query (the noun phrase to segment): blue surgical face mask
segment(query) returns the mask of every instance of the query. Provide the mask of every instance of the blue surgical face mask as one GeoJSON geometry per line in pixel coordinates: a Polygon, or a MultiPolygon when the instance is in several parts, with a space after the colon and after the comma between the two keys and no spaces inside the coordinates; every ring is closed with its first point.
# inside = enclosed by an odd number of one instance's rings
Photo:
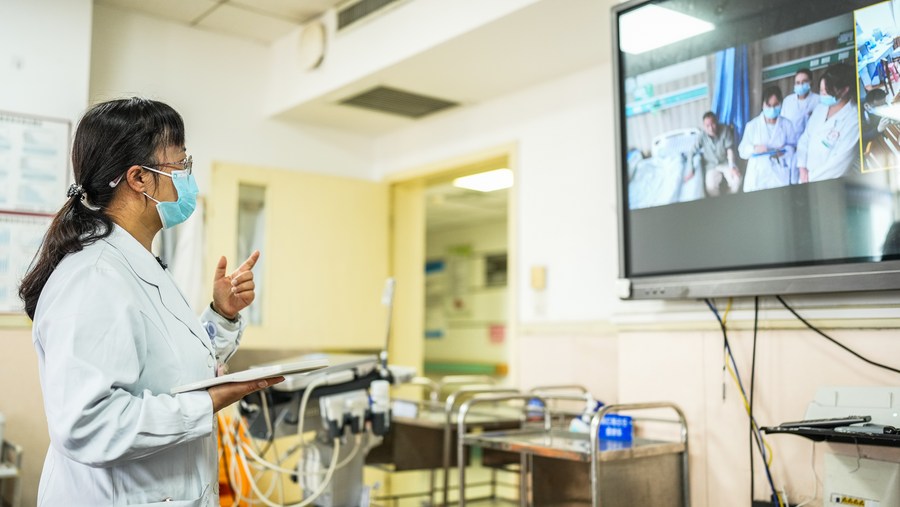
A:
{"type": "Polygon", "coordinates": [[[796,84],[794,87],[794,92],[798,95],[804,96],[809,93],[810,89],[810,84],[807,82],[800,84],[796,84]]]}
{"type": "Polygon", "coordinates": [[[143,194],[157,203],[157,208],[163,227],[168,229],[182,223],[190,217],[196,207],[196,201],[199,191],[194,176],[185,170],[176,170],[168,173],[144,166],[145,169],[171,177],[178,196],[176,201],[159,201],[145,193],[143,194]]]}
{"type": "Polygon", "coordinates": [[[837,104],[838,100],[834,96],[823,94],[824,95],[820,95],[820,103],[827,106],[831,106],[837,104]]]}
{"type": "Polygon", "coordinates": [[[772,107],[766,106],[763,107],[763,114],[766,118],[770,119],[774,119],[779,116],[781,109],[781,105],[772,107]]]}

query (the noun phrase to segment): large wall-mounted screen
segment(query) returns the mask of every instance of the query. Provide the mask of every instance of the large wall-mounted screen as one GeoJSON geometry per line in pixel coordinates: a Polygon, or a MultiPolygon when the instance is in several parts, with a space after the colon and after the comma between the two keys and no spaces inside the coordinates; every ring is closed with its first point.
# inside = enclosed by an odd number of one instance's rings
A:
{"type": "Polygon", "coordinates": [[[900,289],[900,69],[900,2],[779,0],[662,0],[629,2],[613,8],[619,184],[621,296],[627,298],[675,298],[900,289]]]}

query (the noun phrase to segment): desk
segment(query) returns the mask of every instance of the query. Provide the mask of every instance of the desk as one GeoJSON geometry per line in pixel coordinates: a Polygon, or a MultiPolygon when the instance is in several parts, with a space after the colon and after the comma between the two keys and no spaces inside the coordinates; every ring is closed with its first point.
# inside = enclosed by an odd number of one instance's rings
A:
{"type": "Polygon", "coordinates": [[[883,84],[878,76],[877,67],[884,59],[891,60],[893,49],[893,39],[883,39],[883,42],[878,44],[862,59],[858,61],[859,74],[863,84],[867,86],[879,86],[883,84]],[[877,82],[873,79],[877,78],[877,82]]]}
{"type": "Polygon", "coordinates": [[[894,121],[900,122],[900,102],[896,101],[894,103],[887,105],[879,106],[871,110],[873,114],[882,117],[887,118],[894,121]]]}

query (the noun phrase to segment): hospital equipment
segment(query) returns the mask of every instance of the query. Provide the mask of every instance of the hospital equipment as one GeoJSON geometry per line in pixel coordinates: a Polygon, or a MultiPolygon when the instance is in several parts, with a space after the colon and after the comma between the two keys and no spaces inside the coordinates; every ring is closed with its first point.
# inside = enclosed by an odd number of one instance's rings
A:
{"type": "MultiPolygon", "coordinates": [[[[456,453],[463,455],[466,446],[475,446],[520,454],[520,505],[585,504],[589,501],[593,507],[615,507],[631,505],[677,506],[682,507],[689,505],[688,457],[688,438],[686,420],[680,408],[667,402],[608,405],[597,411],[591,419],[590,434],[576,433],[553,428],[552,415],[548,410],[539,426],[532,425],[516,430],[479,433],[465,433],[466,418],[475,405],[529,400],[532,395],[481,395],[468,400],[460,406],[458,422],[460,437],[456,453]],[[638,434],[630,441],[612,441],[599,439],[600,423],[607,414],[659,409],[674,411],[677,419],[635,418],[636,424],[662,425],[675,430],[674,438],[649,438],[638,434]],[[652,475],[653,481],[644,480],[652,475]]],[[[460,468],[460,505],[464,507],[465,468],[460,468]]]]}
{"type": "Polygon", "coordinates": [[[363,468],[367,453],[380,443],[391,427],[389,385],[412,379],[414,370],[389,365],[384,369],[378,356],[329,355],[315,354],[294,359],[299,361],[322,357],[333,365],[312,373],[287,375],[284,381],[255,396],[251,395],[240,404],[248,423],[249,434],[256,438],[270,440],[281,436],[298,434],[302,456],[297,470],[288,470],[289,475],[301,484],[305,500],[322,507],[354,507],[368,504],[369,491],[363,484],[363,468]],[[304,443],[305,432],[315,430],[315,439],[304,443]]]}
{"type": "MultiPolygon", "coordinates": [[[[449,485],[453,466],[469,466],[471,461],[468,454],[460,463],[454,451],[456,438],[456,416],[460,404],[470,397],[480,393],[519,392],[514,389],[494,385],[495,380],[488,376],[446,376],[435,381],[419,378],[412,383],[425,389],[425,400],[394,400],[392,412],[392,431],[386,438],[384,444],[370,454],[368,462],[380,466],[393,472],[420,470],[429,472],[428,491],[395,493],[381,500],[395,500],[427,496],[428,505],[447,505],[456,502],[448,495],[457,488],[449,485]],[[446,392],[446,398],[441,400],[441,392],[446,392]]],[[[469,423],[470,429],[479,431],[515,428],[520,427],[524,416],[520,410],[486,408],[471,416],[469,423]]],[[[470,487],[489,486],[491,492],[484,499],[498,498],[498,487],[503,484],[497,480],[497,472],[504,469],[508,464],[504,456],[489,453],[482,455],[482,464],[490,469],[490,479],[485,482],[469,482],[470,487]]]]}
{"type": "MultiPolygon", "coordinates": [[[[387,279],[382,299],[388,314],[384,349],[377,355],[311,354],[278,362],[295,363],[322,360],[331,365],[311,373],[286,374],[283,382],[247,397],[241,403],[241,414],[247,421],[247,433],[256,438],[271,441],[280,436],[296,434],[300,441],[276,463],[270,463],[236,438],[235,446],[246,464],[245,450],[259,464],[288,475],[301,485],[303,500],[298,506],[314,505],[322,507],[364,507],[370,504],[370,492],[363,484],[363,468],[367,452],[380,443],[391,427],[389,385],[411,381],[415,374],[415,368],[389,365],[387,354],[395,280],[387,279]],[[283,468],[280,462],[300,450],[299,461],[295,469],[283,468]],[[315,431],[315,439],[306,442],[306,431],[315,431]]],[[[251,479],[251,484],[263,503],[270,504],[259,491],[251,479]]]]}

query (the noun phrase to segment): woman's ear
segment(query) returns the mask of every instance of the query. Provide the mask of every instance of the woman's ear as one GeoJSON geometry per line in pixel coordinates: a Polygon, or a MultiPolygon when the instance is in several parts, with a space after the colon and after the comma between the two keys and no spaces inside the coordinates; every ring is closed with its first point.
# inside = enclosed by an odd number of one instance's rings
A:
{"type": "Polygon", "coordinates": [[[130,166],[125,174],[125,181],[130,188],[136,192],[141,193],[147,191],[147,187],[145,183],[143,171],[141,167],[137,165],[130,166]]]}

